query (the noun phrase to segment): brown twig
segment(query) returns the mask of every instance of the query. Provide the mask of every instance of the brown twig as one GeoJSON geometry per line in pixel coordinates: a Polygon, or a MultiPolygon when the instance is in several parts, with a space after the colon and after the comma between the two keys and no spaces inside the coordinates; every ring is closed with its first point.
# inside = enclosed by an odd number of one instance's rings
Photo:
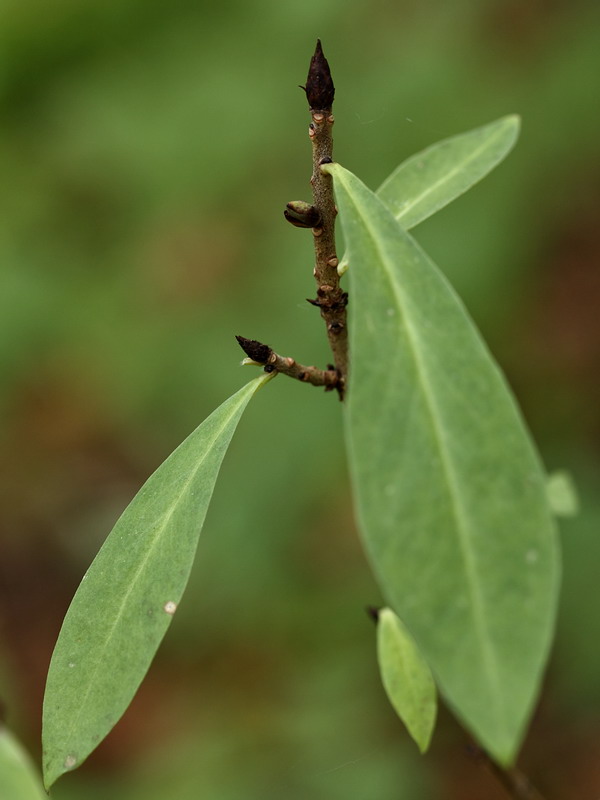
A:
{"type": "Polygon", "coordinates": [[[338,388],[339,375],[333,366],[329,369],[322,370],[312,366],[305,366],[297,363],[293,358],[280,356],[267,345],[241,336],[235,336],[238,342],[245,353],[256,364],[264,366],[265,371],[271,372],[276,371],[301,381],[317,386],[323,386],[327,392],[338,388]]]}
{"type": "Polygon", "coordinates": [[[337,388],[342,400],[348,367],[346,308],[348,296],[340,286],[337,269],[338,263],[335,244],[335,218],[337,214],[334,199],[332,178],[321,171],[322,164],[333,162],[333,143],[332,130],[334,118],[331,112],[335,90],[328,63],[323,53],[319,39],[311,61],[305,89],[312,119],[309,129],[313,150],[313,170],[311,180],[313,195],[313,206],[319,217],[318,227],[313,227],[315,258],[314,274],[317,284],[317,298],[308,302],[318,306],[326,325],[328,338],[339,377],[337,388]]]}
{"type": "Polygon", "coordinates": [[[474,745],[468,749],[472,756],[487,769],[490,773],[494,775],[514,800],[546,800],[543,796],[530,781],[528,777],[521,772],[518,768],[504,769],[494,762],[484,749],[474,745]]]}
{"type": "Polygon", "coordinates": [[[268,346],[254,340],[236,337],[240,345],[252,361],[271,371],[275,370],[291,377],[316,386],[324,386],[327,392],[336,388],[341,401],[344,395],[348,367],[346,313],[347,295],[339,285],[338,262],[335,246],[335,219],[337,212],[334,201],[332,178],[321,170],[322,165],[332,162],[333,143],[332,130],[334,119],[331,112],[335,89],[328,64],[319,39],[310,64],[305,90],[312,119],[308,130],[313,146],[313,168],[311,182],[313,193],[313,204],[295,200],[288,203],[284,212],[285,218],[296,227],[312,229],[316,256],[314,274],[317,284],[317,297],[308,301],[318,307],[326,325],[328,338],[335,363],[324,370],[298,364],[293,359],[280,356],[268,346]]]}

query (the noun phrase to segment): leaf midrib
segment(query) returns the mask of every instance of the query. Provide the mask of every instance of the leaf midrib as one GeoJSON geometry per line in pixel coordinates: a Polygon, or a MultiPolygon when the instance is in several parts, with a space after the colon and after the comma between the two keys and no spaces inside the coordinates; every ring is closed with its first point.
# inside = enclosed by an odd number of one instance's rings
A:
{"type": "MultiPolygon", "coordinates": [[[[416,197],[412,201],[410,205],[406,207],[397,215],[393,215],[397,222],[401,223],[403,218],[405,217],[413,210],[428,196],[435,190],[449,181],[468,166],[473,161],[486,149],[490,146],[490,140],[485,140],[479,147],[472,151],[470,151],[470,155],[463,160],[441,178],[431,184],[416,197]]],[[[377,195],[381,192],[387,184],[393,182],[391,177],[379,188],[377,195]]],[[[496,136],[492,141],[496,144],[496,136]]],[[[383,198],[379,198],[384,202],[383,198]]]]}
{"type": "Polygon", "coordinates": [[[417,374],[421,384],[427,410],[431,421],[447,484],[457,531],[471,603],[472,612],[482,645],[483,659],[490,684],[496,689],[494,706],[496,719],[503,729],[506,730],[505,718],[501,710],[498,674],[493,656],[493,645],[488,636],[482,614],[484,605],[480,586],[476,576],[475,559],[468,546],[469,534],[461,496],[453,476],[451,452],[447,446],[443,432],[437,421],[435,411],[435,399],[426,375],[423,358],[417,345],[415,335],[410,323],[408,308],[400,289],[395,282],[393,273],[389,266],[385,251],[381,249],[379,240],[368,216],[362,213],[351,193],[347,191],[347,195],[365,224],[365,228],[384,268],[383,272],[389,284],[403,320],[417,374]]]}
{"type": "Polygon", "coordinates": [[[167,526],[174,512],[175,508],[189,488],[195,477],[207,458],[210,450],[237,412],[240,405],[236,405],[233,410],[227,417],[224,422],[216,431],[210,442],[210,446],[206,448],[206,452],[183,486],[169,512],[164,515],[162,523],[157,529],[149,546],[146,554],[134,574],[134,578],[129,583],[129,587],[125,593],[118,612],[102,647],[94,668],[88,681],[87,689],[71,724],[68,729],[68,734],[63,741],[70,742],[73,732],[76,728],[85,706],[90,695],[94,680],[100,668],[104,655],[108,648],[118,624],[121,619],[128,604],[128,600],[136,585],[138,580],[155,549],[167,526]]]}

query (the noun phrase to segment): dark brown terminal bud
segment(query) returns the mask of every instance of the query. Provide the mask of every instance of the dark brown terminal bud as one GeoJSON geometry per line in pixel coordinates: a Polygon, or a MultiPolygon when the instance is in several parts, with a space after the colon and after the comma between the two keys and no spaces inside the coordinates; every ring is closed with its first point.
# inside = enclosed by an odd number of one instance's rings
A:
{"type": "Polygon", "coordinates": [[[292,201],[287,204],[284,214],[287,221],[298,227],[305,228],[312,228],[316,226],[320,223],[321,218],[317,209],[312,205],[303,201],[292,201]]]}
{"type": "Polygon", "coordinates": [[[249,358],[261,364],[265,364],[268,360],[272,352],[270,347],[255,340],[248,339],[241,336],[235,336],[240,346],[249,358]]]}
{"type": "Polygon", "coordinates": [[[315,52],[311,59],[306,85],[302,88],[305,90],[310,109],[312,112],[323,111],[330,111],[334,100],[335,89],[327,60],[324,56],[320,40],[317,40],[315,52]]]}

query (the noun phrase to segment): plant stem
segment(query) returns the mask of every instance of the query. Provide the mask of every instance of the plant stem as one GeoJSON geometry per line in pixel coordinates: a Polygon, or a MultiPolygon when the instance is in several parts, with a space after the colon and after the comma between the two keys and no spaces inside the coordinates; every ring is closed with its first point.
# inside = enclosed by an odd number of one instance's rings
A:
{"type": "Polygon", "coordinates": [[[305,89],[312,120],[308,129],[313,146],[313,170],[311,180],[313,195],[313,205],[300,201],[293,201],[287,204],[284,214],[287,220],[297,227],[312,228],[316,256],[314,274],[317,284],[317,297],[308,301],[319,308],[326,325],[328,338],[335,362],[325,370],[297,364],[294,359],[280,356],[268,346],[257,341],[237,336],[238,343],[254,363],[264,366],[266,371],[276,371],[315,386],[324,386],[326,391],[337,390],[340,400],[343,400],[348,366],[346,317],[347,293],[339,286],[338,261],[335,246],[335,220],[337,213],[334,201],[332,177],[321,170],[323,164],[332,162],[333,143],[332,128],[334,120],[331,110],[335,91],[328,64],[318,40],[310,65],[305,89]]]}
{"type": "Polygon", "coordinates": [[[334,118],[331,112],[334,93],[334,88],[328,64],[323,54],[319,40],[310,65],[305,89],[312,119],[309,130],[313,151],[313,170],[311,180],[314,207],[318,212],[320,220],[318,227],[312,228],[315,248],[315,263],[314,274],[317,284],[317,299],[308,301],[319,307],[326,325],[328,338],[339,377],[337,388],[342,400],[348,368],[346,307],[348,294],[341,289],[337,270],[338,262],[335,244],[335,220],[337,213],[334,200],[332,177],[321,171],[321,165],[333,162],[333,143],[332,130],[334,118]]]}
{"type": "Polygon", "coordinates": [[[327,392],[338,388],[340,378],[336,369],[332,367],[326,370],[322,370],[312,366],[305,366],[297,363],[293,358],[280,356],[267,345],[239,336],[235,336],[239,344],[250,359],[259,365],[263,365],[266,371],[272,372],[276,371],[301,381],[317,386],[323,386],[327,392]]]}
{"type": "Polygon", "coordinates": [[[516,800],[546,800],[543,796],[530,781],[528,777],[517,768],[504,769],[494,762],[486,752],[481,748],[475,746],[471,750],[474,757],[488,769],[497,779],[507,791],[510,796],[516,800]]]}

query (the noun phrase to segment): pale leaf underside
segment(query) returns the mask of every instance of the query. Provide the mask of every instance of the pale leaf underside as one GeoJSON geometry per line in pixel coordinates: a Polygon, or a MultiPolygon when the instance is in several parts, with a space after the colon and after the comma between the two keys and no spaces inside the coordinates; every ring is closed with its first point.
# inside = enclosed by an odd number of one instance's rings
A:
{"type": "Polygon", "coordinates": [[[346,436],[358,519],[367,550],[389,603],[406,624],[433,671],[446,700],[497,760],[506,764],[513,760],[539,687],[552,636],[559,578],[556,532],[547,502],[544,473],[509,389],[457,296],[424,252],[400,226],[384,203],[349,172],[335,164],[324,167],[333,175],[340,214],[352,264],[350,272],[350,382],[346,418],[346,436]]]}

